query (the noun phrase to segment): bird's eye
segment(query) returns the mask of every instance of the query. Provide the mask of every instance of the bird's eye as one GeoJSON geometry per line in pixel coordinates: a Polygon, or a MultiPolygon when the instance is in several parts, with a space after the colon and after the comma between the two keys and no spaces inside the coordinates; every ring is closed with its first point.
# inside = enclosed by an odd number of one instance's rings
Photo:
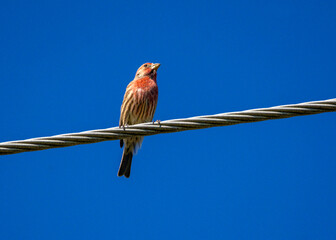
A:
{"type": "Polygon", "coordinates": [[[148,65],[146,64],[144,65],[145,69],[148,65]]]}

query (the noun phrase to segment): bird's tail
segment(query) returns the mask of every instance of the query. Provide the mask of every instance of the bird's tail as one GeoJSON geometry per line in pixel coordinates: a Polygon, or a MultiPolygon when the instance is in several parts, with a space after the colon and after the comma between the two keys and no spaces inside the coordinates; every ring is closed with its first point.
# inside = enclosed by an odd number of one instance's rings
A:
{"type": "Polygon", "coordinates": [[[143,137],[136,136],[138,137],[134,137],[126,139],[121,140],[120,147],[124,146],[124,148],[122,157],[118,173],[118,176],[123,176],[123,175],[127,178],[131,177],[130,176],[131,167],[133,155],[136,154],[138,148],[140,147],[143,140],[143,137]]]}
{"type": "Polygon", "coordinates": [[[133,151],[126,146],[125,146],[122,157],[118,173],[118,176],[123,176],[124,174],[126,178],[129,178],[130,176],[131,166],[133,155],[133,151]]]}

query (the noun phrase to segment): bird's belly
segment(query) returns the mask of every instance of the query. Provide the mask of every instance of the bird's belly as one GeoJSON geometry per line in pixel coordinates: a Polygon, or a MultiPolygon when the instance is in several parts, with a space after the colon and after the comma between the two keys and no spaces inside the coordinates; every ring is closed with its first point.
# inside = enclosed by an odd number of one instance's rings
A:
{"type": "Polygon", "coordinates": [[[153,115],[151,109],[152,108],[149,104],[144,101],[137,105],[131,113],[130,112],[129,123],[131,125],[141,123],[148,122],[152,121],[153,117],[153,115]]]}

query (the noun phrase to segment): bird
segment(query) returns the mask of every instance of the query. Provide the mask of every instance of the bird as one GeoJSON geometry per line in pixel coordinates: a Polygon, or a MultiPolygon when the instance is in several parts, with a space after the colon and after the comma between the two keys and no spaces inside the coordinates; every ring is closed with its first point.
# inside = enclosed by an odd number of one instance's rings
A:
{"type": "MultiPolygon", "coordinates": [[[[152,122],[156,108],[158,99],[157,71],[160,66],[160,63],[145,63],[139,67],[134,78],[134,80],[129,83],[126,89],[121,107],[120,114],[119,127],[125,129],[125,126],[127,126],[147,122],[152,122]]],[[[141,146],[143,139],[141,136],[135,136],[129,138],[120,140],[120,147],[124,147],[121,161],[118,172],[118,176],[124,176],[128,179],[130,176],[132,160],[133,156],[141,146]]]]}

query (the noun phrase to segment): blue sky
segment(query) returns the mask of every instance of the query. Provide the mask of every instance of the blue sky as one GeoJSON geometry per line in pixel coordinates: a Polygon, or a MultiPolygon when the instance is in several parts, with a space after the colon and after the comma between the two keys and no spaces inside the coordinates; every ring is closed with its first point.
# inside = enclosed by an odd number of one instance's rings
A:
{"type": "MultiPolygon", "coordinates": [[[[0,142],[110,127],[118,125],[120,107],[126,86],[133,78],[138,67],[145,62],[160,62],[161,66],[158,72],[159,98],[155,119],[164,120],[332,98],[336,98],[336,1],[72,1],[0,1],[0,99],[1,103],[0,142]]],[[[116,177],[122,152],[117,141],[107,142],[4,156],[0,156],[0,239],[309,239],[336,239],[336,190],[335,112],[317,115],[146,137],[141,150],[134,158],[130,179],[116,177]]]]}

